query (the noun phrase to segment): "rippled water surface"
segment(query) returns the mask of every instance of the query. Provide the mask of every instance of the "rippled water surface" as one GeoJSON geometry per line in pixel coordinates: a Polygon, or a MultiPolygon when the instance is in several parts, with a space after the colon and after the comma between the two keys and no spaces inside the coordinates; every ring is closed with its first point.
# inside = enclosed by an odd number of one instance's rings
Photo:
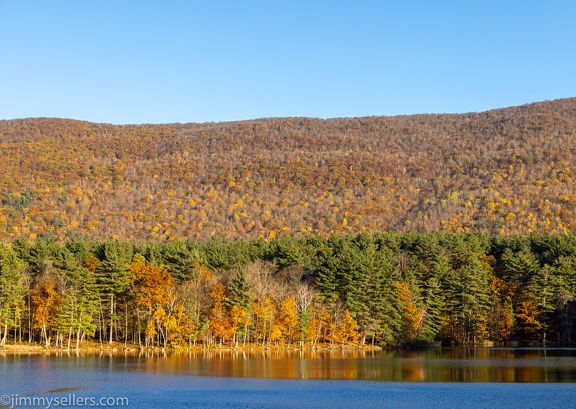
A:
{"type": "Polygon", "coordinates": [[[573,407],[576,400],[576,349],[439,349],[422,352],[297,351],[285,352],[245,352],[223,351],[203,353],[140,354],[136,353],[89,355],[83,354],[37,355],[0,355],[0,393],[5,407],[48,407],[48,398],[68,399],[68,403],[78,403],[78,398],[126,398],[129,407],[140,408],[220,408],[298,408],[302,407],[335,408],[361,407],[366,408],[420,408],[424,407],[485,408],[573,407]],[[17,401],[22,397],[41,397],[45,400],[36,406],[25,406],[29,401],[17,401]]]}

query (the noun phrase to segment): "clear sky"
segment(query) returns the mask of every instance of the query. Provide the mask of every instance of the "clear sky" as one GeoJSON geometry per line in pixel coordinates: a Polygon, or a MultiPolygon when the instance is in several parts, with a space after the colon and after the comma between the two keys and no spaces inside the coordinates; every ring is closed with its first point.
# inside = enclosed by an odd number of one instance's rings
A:
{"type": "Polygon", "coordinates": [[[576,96],[576,0],[394,1],[219,0],[0,0],[0,119],[31,117],[60,117],[119,124],[226,121],[270,117],[303,116],[323,118],[424,113],[456,113],[485,110],[544,100],[576,96]]]}

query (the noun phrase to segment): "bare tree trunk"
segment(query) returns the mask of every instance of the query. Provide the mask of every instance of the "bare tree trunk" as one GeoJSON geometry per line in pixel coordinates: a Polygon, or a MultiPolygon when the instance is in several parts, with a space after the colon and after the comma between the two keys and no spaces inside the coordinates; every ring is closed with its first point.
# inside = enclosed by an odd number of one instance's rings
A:
{"type": "Polygon", "coordinates": [[[33,316],[30,305],[31,305],[31,298],[30,291],[27,292],[28,302],[28,319],[29,339],[29,343],[30,345],[33,341],[33,330],[32,332],[33,324],[33,316]]]}
{"type": "Polygon", "coordinates": [[[127,302],[125,302],[125,326],[124,341],[124,345],[125,349],[127,347],[128,331],[128,309],[127,302]]]}
{"type": "Polygon", "coordinates": [[[48,337],[48,332],[46,328],[46,325],[43,325],[42,329],[43,339],[44,337],[46,349],[50,348],[51,340],[49,336],[48,337]]]}
{"type": "Polygon", "coordinates": [[[80,341],[81,335],[81,330],[79,327],[77,333],[76,345],[75,349],[78,350],[79,350],[80,341]]]}
{"type": "Polygon", "coordinates": [[[113,314],[114,312],[114,297],[115,296],[111,295],[110,304],[110,319],[109,338],[109,344],[111,345],[113,340],[113,336],[114,318],[113,314]]]}
{"type": "Polygon", "coordinates": [[[1,346],[3,347],[6,343],[7,336],[8,330],[8,326],[9,325],[5,324],[4,333],[2,340],[0,343],[0,347],[1,346]]]}
{"type": "Polygon", "coordinates": [[[138,340],[139,348],[142,348],[141,339],[140,323],[140,319],[138,316],[137,326],[138,340]]]}
{"type": "Polygon", "coordinates": [[[102,303],[100,300],[99,304],[100,304],[99,323],[99,340],[100,344],[102,344],[103,336],[103,329],[104,325],[103,314],[102,303]]]}

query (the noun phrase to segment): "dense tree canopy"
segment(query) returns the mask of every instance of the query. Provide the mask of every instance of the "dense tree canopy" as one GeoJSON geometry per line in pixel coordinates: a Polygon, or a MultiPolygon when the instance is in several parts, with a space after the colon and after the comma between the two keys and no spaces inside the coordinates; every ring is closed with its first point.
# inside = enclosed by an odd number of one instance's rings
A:
{"type": "Polygon", "coordinates": [[[478,233],[428,233],[424,234],[362,233],[357,235],[244,241],[227,241],[151,243],[73,240],[60,244],[51,238],[28,243],[21,240],[0,246],[0,324],[2,343],[26,340],[70,349],[88,338],[102,343],[123,342],[145,346],[224,345],[238,346],[253,343],[264,346],[278,345],[367,344],[395,347],[432,342],[466,345],[477,344],[485,341],[570,344],[574,343],[576,304],[576,235],[541,235],[503,237],[478,233]],[[224,264],[214,253],[234,255],[224,264]]]}

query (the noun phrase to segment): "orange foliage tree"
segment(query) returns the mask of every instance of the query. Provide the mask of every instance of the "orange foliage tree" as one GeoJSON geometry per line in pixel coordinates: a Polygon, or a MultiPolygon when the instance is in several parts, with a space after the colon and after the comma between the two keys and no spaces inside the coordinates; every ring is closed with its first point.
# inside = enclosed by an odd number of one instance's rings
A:
{"type": "MultiPolygon", "coordinates": [[[[154,344],[154,338],[159,332],[160,338],[158,342],[162,342],[165,346],[169,341],[179,337],[175,334],[171,334],[172,331],[180,333],[180,326],[174,325],[178,320],[174,321],[172,314],[176,305],[174,297],[174,291],[176,284],[172,276],[163,268],[147,263],[143,256],[136,254],[133,261],[129,267],[131,288],[135,296],[136,303],[146,322],[146,345],[148,346],[150,342],[154,344]]],[[[179,308],[177,311],[181,314],[183,311],[179,308]]]]}
{"type": "Polygon", "coordinates": [[[58,291],[56,279],[51,275],[45,274],[40,277],[32,288],[30,293],[32,304],[35,308],[34,317],[34,323],[33,327],[41,330],[41,338],[44,340],[46,348],[49,348],[51,343],[51,328],[59,312],[62,298],[58,291]]]}

